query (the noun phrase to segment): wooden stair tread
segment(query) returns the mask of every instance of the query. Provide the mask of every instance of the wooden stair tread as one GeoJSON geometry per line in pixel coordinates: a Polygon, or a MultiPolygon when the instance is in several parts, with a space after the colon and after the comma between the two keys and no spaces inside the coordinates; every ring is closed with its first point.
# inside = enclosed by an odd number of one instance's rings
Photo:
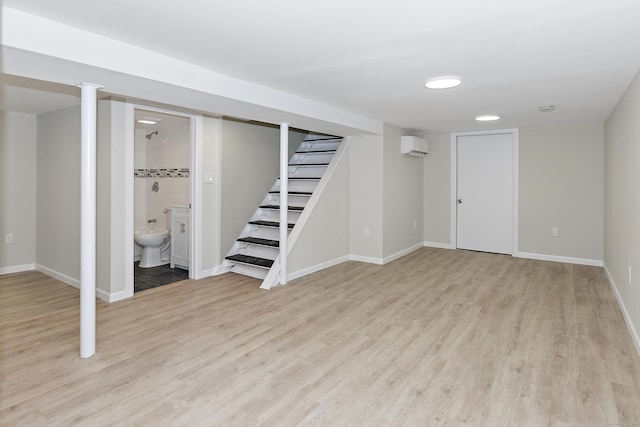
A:
{"type": "Polygon", "coordinates": [[[236,262],[260,267],[265,268],[271,268],[274,261],[269,259],[262,258],[246,255],[236,254],[225,257],[227,260],[236,262]]]}
{"type": "Polygon", "coordinates": [[[273,247],[279,247],[279,242],[278,240],[274,240],[254,237],[245,237],[237,239],[237,241],[247,243],[264,246],[273,247]]]}
{"type": "MultiPolygon", "coordinates": [[[[277,205],[261,205],[260,208],[263,209],[272,209],[279,210],[281,206],[277,205]]],[[[304,208],[305,207],[297,206],[288,206],[288,210],[293,211],[302,211],[304,208]]]]}
{"type": "Polygon", "coordinates": [[[330,164],[328,163],[289,163],[288,166],[296,167],[319,166],[327,166],[330,164]]]}
{"type": "MultiPolygon", "coordinates": [[[[249,224],[256,225],[279,228],[279,222],[274,221],[270,221],[259,220],[255,221],[250,221],[249,224]]],[[[293,228],[295,224],[288,223],[288,228],[291,229],[293,228]]]]}

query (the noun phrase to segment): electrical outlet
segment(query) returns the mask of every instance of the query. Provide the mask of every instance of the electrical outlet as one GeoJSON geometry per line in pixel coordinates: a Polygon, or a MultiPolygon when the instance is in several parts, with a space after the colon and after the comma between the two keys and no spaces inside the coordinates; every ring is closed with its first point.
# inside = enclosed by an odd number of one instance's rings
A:
{"type": "Polygon", "coordinates": [[[6,234],[5,237],[5,243],[8,244],[13,244],[13,234],[6,234]]]}
{"type": "Polygon", "coordinates": [[[628,285],[630,286],[632,283],[632,273],[631,266],[628,266],[628,285]]]}
{"type": "Polygon", "coordinates": [[[416,221],[414,218],[413,223],[413,229],[416,229],[416,221]]]}
{"type": "Polygon", "coordinates": [[[364,236],[369,237],[370,235],[370,228],[366,227],[364,229],[364,236]]]}
{"type": "Polygon", "coordinates": [[[555,227],[552,227],[551,230],[551,236],[554,237],[559,237],[559,228],[555,227]]]}

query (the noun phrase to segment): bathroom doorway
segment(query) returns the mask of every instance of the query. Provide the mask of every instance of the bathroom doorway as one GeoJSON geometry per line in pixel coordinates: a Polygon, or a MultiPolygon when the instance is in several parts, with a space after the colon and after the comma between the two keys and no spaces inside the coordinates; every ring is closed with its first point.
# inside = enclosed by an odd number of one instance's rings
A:
{"type": "Polygon", "coordinates": [[[136,292],[188,279],[190,267],[191,215],[191,159],[193,134],[190,116],[159,110],[136,107],[134,111],[133,202],[134,247],[133,260],[133,290],[136,292]]]}

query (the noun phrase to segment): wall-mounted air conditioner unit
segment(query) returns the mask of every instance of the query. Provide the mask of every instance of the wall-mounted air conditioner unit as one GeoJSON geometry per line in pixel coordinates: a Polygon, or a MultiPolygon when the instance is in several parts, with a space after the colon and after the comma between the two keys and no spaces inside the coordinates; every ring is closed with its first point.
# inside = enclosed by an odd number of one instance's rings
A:
{"type": "Polygon", "coordinates": [[[425,157],[428,153],[428,141],[424,139],[412,136],[401,136],[401,153],[417,157],[425,157]]]}

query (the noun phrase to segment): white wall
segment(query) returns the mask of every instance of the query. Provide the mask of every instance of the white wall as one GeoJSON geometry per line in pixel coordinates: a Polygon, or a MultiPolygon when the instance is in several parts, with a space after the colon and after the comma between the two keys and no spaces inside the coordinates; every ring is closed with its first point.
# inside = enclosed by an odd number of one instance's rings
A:
{"type": "Polygon", "coordinates": [[[210,274],[222,262],[222,257],[220,244],[222,226],[221,221],[221,207],[220,203],[221,197],[221,132],[222,122],[221,118],[203,117],[202,172],[213,176],[213,182],[202,184],[202,228],[199,232],[202,239],[202,269],[210,274]]]}
{"type": "Polygon", "coordinates": [[[0,274],[31,269],[35,263],[36,233],[36,161],[37,121],[35,115],[9,112],[0,112],[0,243],[0,274]],[[13,234],[13,244],[5,244],[5,234],[13,234]]]}
{"type": "Polygon", "coordinates": [[[221,154],[222,183],[221,198],[221,255],[225,256],[278,176],[279,154],[279,131],[274,128],[227,120],[223,120],[221,134],[222,149],[221,154]]]}
{"type": "Polygon", "coordinates": [[[605,234],[604,257],[606,271],[615,288],[618,298],[640,352],[640,183],[640,95],[640,73],[633,81],[605,123],[605,234]],[[628,284],[629,268],[631,268],[631,285],[628,284]]]}
{"type": "Polygon", "coordinates": [[[377,263],[382,263],[383,253],[383,177],[382,173],[383,153],[383,136],[368,136],[366,137],[353,137],[350,142],[349,149],[349,251],[353,259],[377,263]],[[364,229],[369,229],[369,236],[365,236],[364,229]]]}
{"type": "Polygon", "coordinates": [[[603,258],[604,220],[603,214],[604,198],[604,133],[603,122],[579,126],[525,129],[520,129],[520,149],[519,252],[570,257],[601,262],[603,258]],[[559,238],[551,237],[551,227],[559,228],[559,238]]]}
{"type": "Polygon", "coordinates": [[[349,250],[349,157],[347,151],[338,161],[338,162],[330,180],[325,188],[308,221],[290,252],[288,259],[288,267],[289,275],[296,277],[348,260],[349,250]]]}
{"type": "Polygon", "coordinates": [[[402,129],[385,124],[384,129],[383,156],[383,256],[385,260],[392,259],[419,245],[423,245],[423,200],[424,196],[423,183],[423,159],[401,154],[401,141],[402,129]]]}
{"type": "Polygon", "coordinates": [[[445,247],[450,247],[450,155],[450,133],[426,134],[429,145],[429,154],[424,160],[424,238],[427,245],[445,247]]]}
{"type": "Polygon", "coordinates": [[[123,102],[107,99],[98,101],[97,146],[97,252],[96,277],[97,295],[104,300],[113,301],[131,296],[133,290],[126,291],[127,276],[132,275],[132,262],[125,259],[125,248],[133,246],[132,237],[128,230],[128,213],[126,209],[127,177],[130,172],[124,153],[131,149],[127,144],[127,105],[123,102]]]}
{"type": "MultiPolygon", "coordinates": [[[[519,246],[517,250],[525,255],[541,255],[550,259],[563,259],[587,263],[598,263],[602,261],[603,227],[603,141],[602,122],[582,125],[559,127],[520,129],[519,170],[519,246]],[[560,238],[551,238],[551,227],[559,227],[560,238]]],[[[430,142],[430,154],[425,160],[425,231],[424,240],[430,244],[445,246],[451,245],[449,233],[450,221],[450,134],[425,135],[430,142]]]]}
{"type": "Polygon", "coordinates": [[[37,234],[36,261],[37,267],[66,281],[79,281],[80,273],[80,108],[77,106],[38,115],[37,130],[37,181],[36,230],[37,234]]]}
{"type": "Polygon", "coordinates": [[[96,222],[97,226],[96,233],[96,286],[98,296],[111,293],[111,272],[112,262],[118,262],[112,258],[111,227],[112,187],[111,183],[112,173],[112,161],[111,157],[112,143],[118,139],[112,137],[111,127],[112,119],[112,102],[108,100],[99,100],[97,110],[96,177],[96,199],[97,209],[96,222]]]}

